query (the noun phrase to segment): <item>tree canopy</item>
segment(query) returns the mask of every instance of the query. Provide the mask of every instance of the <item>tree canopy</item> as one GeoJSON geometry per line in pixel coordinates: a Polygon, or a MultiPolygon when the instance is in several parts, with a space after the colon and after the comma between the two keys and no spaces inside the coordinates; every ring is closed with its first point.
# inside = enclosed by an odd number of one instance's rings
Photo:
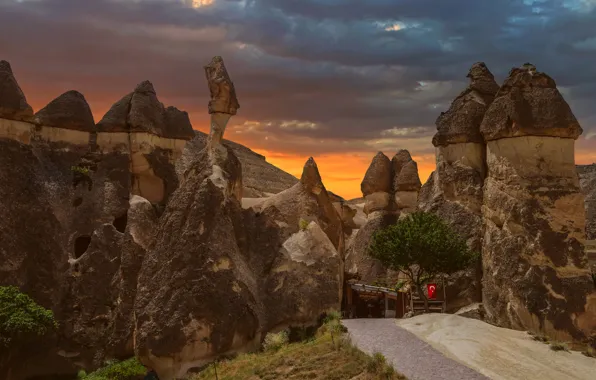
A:
{"type": "Polygon", "coordinates": [[[421,289],[423,283],[441,274],[450,274],[467,268],[478,259],[478,254],[470,251],[465,242],[448,224],[435,214],[423,212],[415,212],[401,219],[397,223],[377,232],[374,236],[369,247],[369,255],[379,260],[390,269],[404,273],[416,287],[425,304],[427,300],[421,289]]]}
{"type": "Polygon", "coordinates": [[[0,348],[3,346],[7,347],[32,338],[44,335],[57,327],[57,323],[54,318],[52,311],[48,310],[37,304],[34,300],[14,286],[0,286],[0,348]]]}

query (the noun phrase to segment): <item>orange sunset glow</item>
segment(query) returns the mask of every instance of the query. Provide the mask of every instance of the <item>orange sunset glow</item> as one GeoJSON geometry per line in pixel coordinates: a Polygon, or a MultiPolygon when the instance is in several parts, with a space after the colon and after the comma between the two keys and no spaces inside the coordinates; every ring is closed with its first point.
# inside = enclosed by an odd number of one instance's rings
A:
{"type": "Polygon", "coordinates": [[[596,161],[596,71],[596,48],[590,39],[583,40],[562,25],[592,25],[587,18],[595,9],[585,4],[557,6],[546,13],[529,4],[514,6],[465,1],[466,14],[478,14],[473,20],[444,5],[426,9],[422,2],[354,2],[343,8],[314,0],[291,2],[266,0],[242,1],[192,0],[143,2],[130,0],[110,1],[41,0],[37,1],[8,1],[0,3],[0,58],[9,61],[30,105],[37,111],[66,90],[77,90],[84,94],[98,122],[112,105],[144,80],[151,80],[161,102],[188,112],[194,128],[208,133],[209,117],[207,110],[209,95],[203,68],[216,54],[224,57],[241,106],[228,125],[224,138],[243,144],[266,157],[267,161],[298,177],[307,158],[314,157],[328,189],[346,198],[361,197],[360,183],[374,155],[380,150],[390,157],[401,149],[408,149],[418,164],[420,180],[424,183],[435,166],[433,139],[436,119],[468,84],[467,72],[474,62],[483,61],[501,84],[511,68],[531,61],[539,70],[552,76],[585,131],[576,144],[576,163],[589,164],[596,161]],[[566,54],[551,54],[553,39],[566,54]],[[540,34],[533,28],[541,24],[540,34]]]}

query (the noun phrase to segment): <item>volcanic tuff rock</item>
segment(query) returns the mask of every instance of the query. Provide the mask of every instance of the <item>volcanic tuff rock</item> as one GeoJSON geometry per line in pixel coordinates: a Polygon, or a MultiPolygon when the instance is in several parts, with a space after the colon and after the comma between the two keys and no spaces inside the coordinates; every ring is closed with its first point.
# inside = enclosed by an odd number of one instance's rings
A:
{"type": "Polygon", "coordinates": [[[33,116],[33,111],[31,107],[27,102],[25,97],[13,74],[10,64],[6,61],[0,59],[0,118],[4,118],[12,120],[25,121],[29,121],[33,116]]]}
{"type": "Polygon", "coordinates": [[[361,185],[361,190],[366,201],[364,212],[368,215],[376,211],[386,210],[390,207],[392,188],[392,168],[390,159],[381,152],[378,152],[376,156],[372,160],[371,164],[367,170],[361,185]]]}
{"type": "Polygon", "coordinates": [[[220,143],[226,128],[228,122],[231,116],[235,115],[240,106],[236,97],[235,89],[224,64],[223,59],[219,56],[215,56],[208,65],[204,67],[207,80],[211,96],[211,99],[208,105],[209,112],[211,115],[211,127],[208,145],[216,145],[220,143]]]}
{"type": "MultiPolygon", "coordinates": [[[[14,362],[10,365],[13,379],[21,379],[39,375],[73,375],[82,367],[89,370],[101,365],[106,358],[133,356],[133,306],[136,289],[136,276],[144,255],[144,249],[151,245],[152,235],[151,227],[157,217],[149,202],[139,197],[128,198],[133,191],[131,180],[131,151],[128,137],[118,140],[114,133],[107,134],[96,143],[92,115],[81,93],[70,91],[57,98],[36,114],[35,124],[18,120],[23,114],[0,114],[0,192],[2,196],[0,232],[0,262],[11,264],[0,268],[0,285],[17,285],[42,305],[53,310],[59,324],[56,334],[18,354],[13,353],[14,362]],[[39,365],[26,365],[32,359],[39,365]]],[[[0,89],[18,88],[14,77],[5,75],[0,78],[0,89]]],[[[5,92],[0,97],[0,110],[15,107],[5,92]]],[[[8,66],[2,63],[3,75],[8,66]]],[[[0,378],[4,377],[0,367],[0,378]]]]}
{"type": "Polygon", "coordinates": [[[82,94],[76,91],[72,90],[61,95],[52,101],[45,107],[36,113],[34,117],[34,122],[39,125],[91,132],[95,132],[95,124],[91,110],[86,100],[82,94]]]}
{"type": "Polygon", "coordinates": [[[137,85],[133,92],[126,95],[112,106],[104,116],[97,124],[97,132],[146,132],[158,136],[167,138],[189,140],[195,136],[187,113],[171,106],[166,108],[158,99],[154,88],[151,82],[145,81],[137,85]]]}
{"type": "Polygon", "coordinates": [[[315,161],[309,158],[300,181],[290,188],[266,199],[262,204],[246,210],[241,209],[242,187],[242,166],[231,149],[215,140],[223,137],[223,129],[212,129],[208,142],[200,152],[187,150],[177,169],[180,176],[180,186],[172,195],[163,214],[158,220],[154,240],[149,238],[148,251],[139,273],[134,313],[137,322],[134,334],[135,352],[142,362],[156,369],[161,378],[166,380],[183,375],[191,368],[201,366],[222,355],[256,348],[266,333],[292,326],[313,325],[326,310],[339,307],[343,271],[341,221],[322,182],[315,161]]]}
{"type": "Polygon", "coordinates": [[[481,131],[485,140],[490,141],[507,137],[532,136],[546,136],[575,139],[581,135],[582,129],[572,112],[569,106],[557,89],[554,80],[545,73],[537,72],[535,66],[528,63],[519,68],[513,68],[499,90],[494,101],[486,113],[481,127],[481,131]],[[548,107],[543,106],[548,103],[548,107]]]}
{"type": "Polygon", "coordinates": [[[580,183],[580,187],[585,197],[586,223],[586,238],[590,240],[596,239],[596,164],[592,164],[590,165],[577,165],[577,169],[580,183]]]}
{"type": "MultiPolygon", "coordinates": [[[[221,144],[232,150],[234,154],[240,161],[242,165],[243,195],[244,198],[264,198],[285,190],[295,185],[299,180],[292,175],[267,162],[263,156],[240,144],[224,139],[221,144]]],[[[199,131],[195,131],[195,137],[187,143],[181,157],[176,164],[176,171],[180,178],[196,152],[204,149],[208,141],[208,135],[199,131]]]]}
{"type": "Polygon", "coordinates": [[[480,128],[487,142],[487,156],[488,176],[485,182],[483,210],[484,231],[483,244],[483,302],[489,320],[502,326],[544,333],[558,340],[581,340],[596,330],[596,294],[587,266],[587,259],[584,251],[585,225],[584,198],[580,191],[578,178],[574,162],[574,140],[581,132],[581,128],[557,89],[553,80],[545,74],[537,72],[531,64],[512,70],[488,111],[480,128]]]}
{"type": "Polygon", "coordinates": [[[453,101],[449,110],[440,114],[436,121],[437,131],[432,142],[435,147],[459,143],[482,143],[484,142],[479,129],[485,113],[492,101],[499,88],[492,74],[483,62],[477,62],[471,67],[467,76],[470,80],[470,84],[453,101]]]}
{"type": "Polygon", "coordinates": [[[380,262],[369,257],[368,248],[373,235],[379,230],[397,221],[397,215],[411,212],[416,209],[418,194],[421,184],[418,174],[417,164],[407,150],[399,150],[391,161],[381,152],[375,156],[364,178],[361,186],[366,202],[363,210],[367,215],[367,221],[349,240],[346,253],[346,273],[362,282],[370,284],[374,283],[389,286],[394,285],[397,278],[396,274],[392,273],[382,266],[380,262]]]}
{"type": "MultiPolygon", "coordinates": [[[[440,216],[461,236],[467,240],[468,247],[476,252],[480,252],[481,247],[482,225],[481,210],[483,198],[483,185],[485,174],[485,147],[480,131],[480,126],[486,112],[499,88],[492,74],[483,62],[473,64],[467,76],[471,83],[452,103],[449,109],[436,119],[437,132],[433,138],[433,144],[436,148],[436,168],[420,191],[418,208],[423,211],[432,212],[440,216]]],[[[477,263],[474,268],[451,275],[447,281],[446,290],[449,310],[455,310],[467,304],[481,301],[480,279],[482,275],[481,264],[477,263]]]]}

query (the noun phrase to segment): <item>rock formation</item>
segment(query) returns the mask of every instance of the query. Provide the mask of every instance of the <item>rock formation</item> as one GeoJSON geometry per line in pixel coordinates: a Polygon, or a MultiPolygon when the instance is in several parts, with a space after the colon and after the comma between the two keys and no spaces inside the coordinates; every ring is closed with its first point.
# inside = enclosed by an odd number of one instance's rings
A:
{"type": "Polygon", "coordinates": [[[410,154],[407,150],[400,150],[392,159],[392,164],[393,182],[392,180],[395,206],[400,213],[406,213],[414,211],[417,207],[418,195],[422,185],[419,177],[417,164],[412,158],[410,154]]]}
{"type": "Polygon", "coordinates": [[[372,161],[367,171],[361,184],[361,190],[366,201],[364,212],[369,215],[377,211],[381,211],[388,210],[391,204],[392,182],[392,168],[390,159],[379,151],[372,161]]]}
{"type": "Polygon", "coordinates": [[[554,80],[527,63],[524,67],[512,69],[486,113],[479,129],[487,142],[487,158],[488,174],[484,189],[483,219],[484,223],[483,251],[483,303],[489,320],[502,326],[544,333],[560,341],[582,340],[596,329],[596,293],[590,277],[584,250],[585,226],[584,198],[580,191],[578,178],[574,162],[574,141],[581,134],[582,130],[566,102],[558,91],[554,80]]]}
{"type": "Polygon", "coordinates": [[[223,60],[220,56],[215,56],[209,64],[204,67],[207,80],[211,96],[208,108],[211,115],[211,121],[210,144],[216,145],[220,143],[229,120],[231,116],[235,115],[240,106],[236,97],[235,89],[225,67],[223,60]]]}
{"type": "Polygon", "coordinates": [[[178,177],[175,170],[175,162],[182,154],[186,142],[195,136],[187,113],[174,107],[165,107],[158,99],[153,86],[148,80],[138,84],[134,91],[115,103],[97,125],[97,141],[98,149],[103,152],[119,151],[130,155],[133,193],[163,207],[166,203],[169,196],[178,187],[178,177]]]}
{"type": "MultiPolygon", "coordinates": [[[[417,165],[407,150],[399,150],[391,160],[381,152],[374,157],[366,173],[361,186],[365,202],[364,211],[367,215],[367,220],[350,239],[347,245],[346,262],[346,272],[350,277],[357,278],[362,283],[392,286],[397,282],[397,274],[387,270],[378,260],[373,259],[368,256],[368,249],[371,239],[377,231],[397,221],[399,215],[411,212],[416,209],[418,194],[421,186],[417,165]]],[[[352,221],[357,211],[353,211],[352,221]]]]}
{"type": "MultiPolygon", "coordinates": [[[[482,223],[481,210],[483,199],[483,184],[486,173],[485,146],[480,131],[480,126],[486,112],[499,88],[493,76],[484,63],[479,62],[472,65],[467,76],[470,81],[469,85],[456,97],[447,111],[441,113],[436,122],[437,131],[432,141],[436,151],[436,168],[422,188],[420,194],[418,208],[423,211],[432,212],[439,215],[447,222],[464,238],[471,249],[477,252],[481,251],[482,223]]],[[[481,268],[479,262],[476,267],[464,272],[456,273],[448,278],[446,292],[448,310],[456,310],[467,304],[481,301],[481,268]]]]}
{"type": "MultiPolygon", "coordinates": [[[[267,162],[265,157],[240,144],[227,140],[223,139],[222,144],[233,151],[234,155],[238,158],[242,165],[243,193],[243,199],[250,198],[251,201],[259,202],[259,198],[265,198],[285,190],[295,185],[299,179],[288,173],[267,162]]],[[[176,163],[176,171],[180,178],[197,152],[202,150],[207,144],[209,135],[199,131],[195,131],[195,137],[187,143],[181,157],[176,163]]],[[[243,202],[243,207],[249,202],[243,202]]]]}
{"type": "MultiPolygon", "coordinates": [[[[105,358],[133,356],[133,307],[136,290],[136,278],[146,249],[151,244],[156,216],[154,206],[143,198],[133,196],[131,156],[135,152],[130,146],[147,144],[152,139],[132,134],[128,128],[122,132],[103,131],[95,125],[91,111],[82,94],[71,90],[52,101],[34,115],[6,62],[0,65],[0,146],[0,193],[5,201],[0,207],[0,215],[5,222],[0,224],[0,262],[11,264],[0,267],[0,285],[17,285],[42,305],[53,310],[59,324],[58,331],[28,351],[26,360],[16,357],[12,367],[12,376],[17,379],[40,375],[73,375],[81,368],[92,369],[102,364],[105,358]],[[36,366],[25,365],[29,360],[35,360],[36,366]]],[[[161,139],[172,146],[183,148],[185,140],[161,139]]],[[[143,107],[136,114],[150,121],[154,114],[142,115],[143,107]]],[[[155,172],[160,173],[168,169],[154,163],[155,172]]],[[[166,123],[162,132],[166,137],[170,126],[166,123]]],[[[175,130],[191,129],[189,124],[175,130]]],[[[178,182],[172,182],[172,191],[178,182]]]]}
{"type": "MultiPolygon", "coordinates": [[[[246,210],[241,209],[242,187],[242,167],[234,152],[221,142],[224,130],[220,123],[211,130],[210,142],[199,152],[189,152],[178,171],[181,176],[180,186],[172,195],[163,214],[158,220],[154,239],[150,244],[145,259],[139,273],[135,306],[135,352],[142,361],[156,369],[162,379],[170,379],[182,375],[191,368],[201,366],[222,355],[256,349],[266,333],[292,326],[314,325],[324,311],[339,307],[343,272],[342,261],[342,223],[321,180],[315,161],[310,158],[304,168],[301,180],[290,188],[266,199],[262,204],[246,210]]],[[[237,107],[227,109],[221,108],[219,86],[216,92],[209,81],[212,97],[209,110],[231,116],[237,107]]],[[[226,74],[226,83],[232,84],[226,74]]]]}
{"type": "Polygon", "coordinates": [[[9,120],[20,121],[29,121],[33,116],[33,111],[31,107],[27,102],[25,97],[13,74],[10,64],[6,61],[0,59],[0,118],[9,120]]]}
{"type": "Polygon", "coordinates": [[[590,165],[577,165],[577,170],[579,177],[580,187],[585,197],[586,225],[586,238],[589,240],[596,240],[596,164],[592,164],[590,165]]]}

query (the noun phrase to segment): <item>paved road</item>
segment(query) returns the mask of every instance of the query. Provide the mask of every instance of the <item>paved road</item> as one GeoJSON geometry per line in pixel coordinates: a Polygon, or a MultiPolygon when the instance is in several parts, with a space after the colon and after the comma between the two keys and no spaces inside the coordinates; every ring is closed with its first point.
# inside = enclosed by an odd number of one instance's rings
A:
{"type": "Polygon", "coordinates": [[[341,322],[348,328],[353,344],[363,351],[369,354],[376,352],[382,353],[398,372],[402,373],[410,380],[487,380],[488,378],[472,369],[460,363],[448,358],[425,342],[421,340],[413,334],[396,325],[394,319],[346,319],[341,322]]]}

